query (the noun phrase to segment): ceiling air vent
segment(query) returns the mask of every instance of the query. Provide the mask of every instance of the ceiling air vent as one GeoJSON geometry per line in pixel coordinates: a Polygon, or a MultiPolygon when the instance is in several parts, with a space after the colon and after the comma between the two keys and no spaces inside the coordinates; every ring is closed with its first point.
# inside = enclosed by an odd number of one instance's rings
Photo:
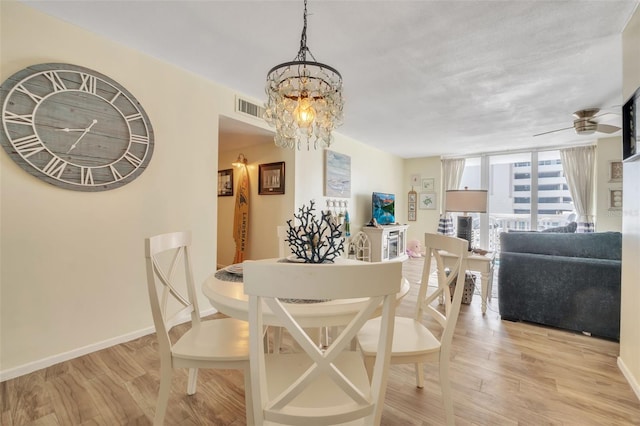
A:
{"type": "Polygon", "coordinates": [[[257,105],[241,98],[236,96],[236,112],[244,114],[257,118],[262,119],[264,114],[265,110],[264,108],[257,105]]]}

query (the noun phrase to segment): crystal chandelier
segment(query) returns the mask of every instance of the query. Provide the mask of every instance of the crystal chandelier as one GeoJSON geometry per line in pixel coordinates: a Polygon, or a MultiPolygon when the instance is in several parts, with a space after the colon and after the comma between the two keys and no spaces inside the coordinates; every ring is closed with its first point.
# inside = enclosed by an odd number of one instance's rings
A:
{"type": "Polygon", "coordinates": [[[300,48],[294,60],[277,65],[268,72],[265,90],[268,96],[264,117],[268,124],[276,128],[275,143],[277,147],[300,149],[305,141],[308,151],[313,144],[314,149],[329,147],[332,141],[332,130],[342,124],[343,115],[342,78],[339,72],[333,67],[317,62],[306,44],[307,14],[307,1],[304,0],[304,23],[300,43],[300,48]],[[311,57],[312,61],[307,61],[307,54],[311,57]]]}

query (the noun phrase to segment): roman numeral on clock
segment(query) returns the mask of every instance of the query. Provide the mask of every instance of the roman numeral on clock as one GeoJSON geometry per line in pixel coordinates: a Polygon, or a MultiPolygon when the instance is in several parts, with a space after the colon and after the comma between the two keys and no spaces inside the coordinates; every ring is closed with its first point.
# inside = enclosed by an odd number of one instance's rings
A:
{"type": "Polygon", "coordinates": [[[28,96],[37,104],[41,102],[43,98],[40,96],[33,93],[26,88],[21,84],[17,85],[19,86],[16,86],[15,90],[28,96]]]}
{"type": "Polygon", "coordinates": [[[81,167],[81,183],[84,185],[93,185],[94,181],[93,179],[92,170],[89,168],[85,167],[81,167]]]}
{"type": "Polygon", "coordinates": [[[96,77],[85,74],[80,74],[81,76],[82,81],[79,90],[94,94],[96,94],[97,86],[97,79],[96,77]]]}
{"type": "Polygon", "coordinates": [[[51,176],[59,179],[61,176],[65,168],[68,163],[61,159],[54,156],[49,162],[42,170],[45,173],[51,176]]]}
{"type": "Polygon", "coordinates": [[[12,144],[18,153],[25,158],[27,158],[46,149],[40,140],[36,135],[29,135],[12,141],[12,144]]]}
{"type": "Polygon", "coordinates": [[[63,81],[56,71],[51,71],[49,72],[45,72],[43,75],[51,82],[54,92],[56,92],[63,91],[67,89],[63,81]]]}
{"type": "Polygon", "coordinates": [[[33,114],[17,114],[10,111],[5,111],[4,117],[4,121],[7,123],[27,125],[33,125],[33,114]]]}

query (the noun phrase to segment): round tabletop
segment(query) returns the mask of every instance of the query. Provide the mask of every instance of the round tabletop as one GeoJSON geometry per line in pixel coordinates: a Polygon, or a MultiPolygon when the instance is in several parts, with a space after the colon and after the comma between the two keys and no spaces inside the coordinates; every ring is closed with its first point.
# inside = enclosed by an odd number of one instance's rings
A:
{"type": "MultiPolygon", "coordinates": [[[[241,275],[228,273],[223,269],[209,275],[202,285],[203,292],[213,306],[220,312],[231,317],[247,321],[249,304],[248,297],[245,293],[241,275]]],[[[337,326],[347,324],[360,309],[365,299],[341,299],[328,301],[299,301],[288,303],[291,312],[304,327],[337,326]]],[[[265,305],[263,313],[263,318],[265,325],[280,325],[269,309],[265,305]]],[[[400,291],[396,294],[398,303],[410,291],[409,281],[403,277],[400,291]]],[[[360,262],[358,261],[342,259],[341,262],[360,262]]],[[[274,262],[282,261],[282,259],[269,259],[274,262]]]]}

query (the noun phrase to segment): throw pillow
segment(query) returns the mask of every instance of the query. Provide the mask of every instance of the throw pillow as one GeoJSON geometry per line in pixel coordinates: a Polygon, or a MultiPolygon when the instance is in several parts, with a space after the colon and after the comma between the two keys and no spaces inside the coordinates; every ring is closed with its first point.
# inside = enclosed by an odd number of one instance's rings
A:
{"type": "Polygon", "coordinates": [[[550,228],[540,231],[542,232],[546,232],[565,233],[575,233],[575,232],[577,228],[577,224],[576,222],[572,222],[568,224],[569,225],[558,227],[550,228]]]}

